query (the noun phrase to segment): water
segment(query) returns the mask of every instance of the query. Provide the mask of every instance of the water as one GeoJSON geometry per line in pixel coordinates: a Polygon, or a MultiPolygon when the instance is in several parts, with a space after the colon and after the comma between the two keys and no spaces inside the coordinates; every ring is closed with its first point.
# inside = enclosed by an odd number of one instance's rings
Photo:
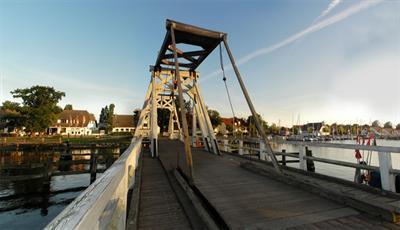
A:
{"type": "MultiPolygon", "coordinates": [[[[313,156],[318,157],[337,160],[354,163],[358,163],[355,157],[355,151],[350,149],[327,148],[319,147],[309,147],[312,152],[313,156]]],[[[323,174],[340,178],[352,181],[354,180],[355,169],[353,168],[346,167],[335,165],[319,162],[314,162],[316,170],[316,172],[323,174]]],[[[284,149],[288,152],[298,152],[300,147],[292,144],[282,144],[272,143],[272,148],[276,151],[280,151],[284,149]]],[[[378,146],[387,146],[400,147],[400,141],[392,140],[379,140],[378,138],[377,143],[378,146]]],[[[400,153],[392,153],[392,167],[395,169],[400,169],[400,153]]],[[[377,152],[372,152],[371,159],[371,166],[379,166],[378,156],[377,152]]],[[[355,144],[355,140],[348,140],[344,141],[332,141],[332,143],[338,143],[355,144]]],[[[286,166],[299,168],[299,163],[291,163],[286,166]]],[[[366,157],[369,151],[360,151],[366,157]]],[[[288,160],[294,158],[287,157],[288,160]]]]}
{"type": "MultiPolygon", "coordinates": [[[[83,160],[90,160],[90,149],[84,149],[82,150],[72,150],[72,154],[78,154],[72,156],[73,164],[71,159],[62,159],[59,152],[43,151],[16,151],[0,152],[0,229],[42,229],[90,184],[90,173],[68,175],[54,175],[47,179],[43,177],[47,169],[48,156],[53,155],[52,165],[50,168],[53,173],[58,173],[77,172],[90,169],[89,163],[83,160]]],[[[114,148],[112,149],[98,149],[94,150],[99,157],[97,167],[98,171],[107,169],[120,155],[120,148],[114,148]]],[[[97,173],[98,178],[102,173],[97,173]]]]}

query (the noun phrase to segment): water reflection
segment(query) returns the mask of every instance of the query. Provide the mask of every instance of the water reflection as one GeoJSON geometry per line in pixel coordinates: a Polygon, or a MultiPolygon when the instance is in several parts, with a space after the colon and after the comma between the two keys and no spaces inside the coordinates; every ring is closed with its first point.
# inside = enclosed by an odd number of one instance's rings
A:
{"type": "Polygon", "coordinates": [[[0,152],[0,229],[21,229],[19,228],[41,229],[90,184],[90,162],[91,156],[96,156],[97,164],[97,177],[117,159],[122,151],[118,148],[110,149],[92,149],[72,150],[67,152],[53,151],[4,151],[0,152]]]}

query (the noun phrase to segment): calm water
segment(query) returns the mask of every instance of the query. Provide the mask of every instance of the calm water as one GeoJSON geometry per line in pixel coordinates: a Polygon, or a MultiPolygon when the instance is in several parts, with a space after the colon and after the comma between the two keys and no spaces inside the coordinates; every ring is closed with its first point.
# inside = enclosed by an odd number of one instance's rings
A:
{"type": "MultiPolygon", "coordinates": [[[[323,158],[339,160],[348,162],[357,163],[354,150],[338,149],[332,148],[310,147],[314,156],[323,158]]],[[[323,174],[337,177],[348,180],[353,181],[354,177],[355,169],[353,168],[346,167],[323,163],[319,162],[315,162],[316,172],[323,174]]],[[[281,144],[273,143],[272,147],[276,151],[280,151],[285,148],[287,152],[298,152],[299,146],[291,144],[281,144]]],[[[400,141],[392,140],[379,140],[378,138],[377,143],[378,146],[387,146],[400,147],[400,141]]],[[[400,169],[400,153],[392,153],[392,167],[396,169],[400,169]]],[[[371,157],[371,165],[375,166],[379,166],[379,164],[377,152],[372,152],[371,157]]],[[[355,141],[347,140],[349,141],[333,141],[333,143],[340,143],[355,144],[355,141]]],[[[298,163],[292,163],[287,165],[298,169],[298,163]]],[[[368,155],[368,151],[364,151],[364,156],[368,155]]],[[[360,152],[363,154],[363,151],[360,152]]]]}
{"type": "MultiPolygon", "coordinates": [[[[90,159],[90,149],[85,150],[72,150],[73,158],[60,158],[60,152],[42,151],[18,151],[0,152],[0,229],[41,229],[57,215],[90,184],[90,173],[81,174],[52,176],[45,180],[43,176],[48,169],[47,163],[52,162],[50,169],[53,173],[74,172],[89,170],[90,166],[88,162],[82,162],[90,159]],[[48,156],[54,154],[51,161],[48,156]]],[[[93,150],[99,155],[97,167],[98,170],[103,170],[110,166],[120,155],[120,148],[114,149],[99,149],[93,150]]],[[[97,177],[101,175],[101,173],[97,173],[97,177]]]]}

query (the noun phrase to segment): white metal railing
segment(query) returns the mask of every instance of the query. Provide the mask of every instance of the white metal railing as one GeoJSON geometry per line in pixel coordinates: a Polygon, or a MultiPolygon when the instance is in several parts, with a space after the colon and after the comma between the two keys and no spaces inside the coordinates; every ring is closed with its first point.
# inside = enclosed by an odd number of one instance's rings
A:
{"type": "MultiPolygon", "coordinates": [[[[299,158],[299,168],[303,170],[307,170],[307,160],[311,160],[331,164],[362,169],[377,170],[380,172],[382,189],[394,192],[396,191],[395,184],[395,175],[400,174],[400,170],[392,168],[392,161],[391,154],[393,153],[400,154],[400,147],[382,146],[373,146],[350,144],[335,143],[315,142],[305,142],[283,141],[279,141],[276,143],[290,144],[298,147],[298,155],[291,153],[278,153],[281,155],[299,158]],[[379,167],[352,163],[344,161],[321,158],[306,155],[306,147],[318,147],[360,150],[372,151],[378,153],[379,167]]],[[[233,144],[229,143],[233,140],[224,139],[220,141],[222,149],[227,152],[231,152],[233,150],[238,150],[239,155],[243,155],[244,150],[256,152],[259,154],[259,159],[269,161],[265,146],[263,142],[255,139],[249,139],[244,141],[253,144],[258,144],[259,148],[253,147],[243,146],[243,140],[236,140],[237,143],[233,144]]]]}
{"type": "Polygon", "coordinates": [[[100,177],[85,190],[71,203],[54,219],[44,229],[125,229],[126,221],[126,215],[128,202],[127,200],[128,190],[133,187],[135,178],[135,170],[137,167],[141,149],[142,138],[134,137],[130,145],[114,164],[100,177]]]}

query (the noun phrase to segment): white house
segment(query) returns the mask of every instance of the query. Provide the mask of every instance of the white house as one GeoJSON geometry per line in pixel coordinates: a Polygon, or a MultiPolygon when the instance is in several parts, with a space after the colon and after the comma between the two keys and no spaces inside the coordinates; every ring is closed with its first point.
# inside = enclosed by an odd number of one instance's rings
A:
{"type": "Polygon", "coordinates": [[[115,114],[114,116],[113,114],[112,125],[112,131],[113,133],[124,132],[134,132],[135,128],[134,123],[134,116],[132,115],[119,115],[115,114]]]}
{"type": "Polygon", "coordinates": [[[91,135],[96,128],[96,120],[94,115],[85,110],[64,110],[59,114],[57,115],[57,119],[56,123],[52,125],[49,129],[49,134],[73,135],[91,135]]]}

